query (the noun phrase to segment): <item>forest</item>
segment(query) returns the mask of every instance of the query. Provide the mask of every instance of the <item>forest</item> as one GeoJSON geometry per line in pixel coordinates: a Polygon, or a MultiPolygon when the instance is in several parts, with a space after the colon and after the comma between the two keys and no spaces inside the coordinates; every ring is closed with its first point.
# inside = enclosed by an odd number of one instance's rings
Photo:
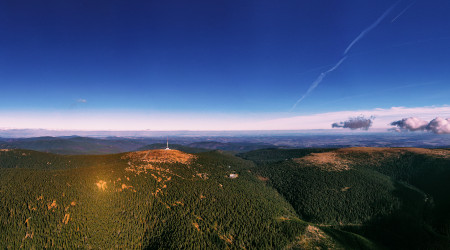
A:
{"type": "MultiPolygon", "coordinates": [[[[307,229],[308,223],[298,219],[294,210],[273,188],[267,187],[250,173],[253,163],[219,151],[196,154],[191,161],[183,163],[172,159],[150,161],[132,157],[125,153],[121,154],[96,156],[65,156],[25,150],[1,150],[0,155],[0,245],[4,248],[150,248],[250,248],[254,247],[273,248],[290,244],[307,229]],[[229,177],[233,173],[239,177],[234,179],[229,177]]],[[[317,244],[335,244],[331,239],[317,244]]]]}
{"type": "Polygon", "coordinates": [[[222,249],[226,248],[297,249],[430,249],[445,249],[450,247],[450,202],[446,195],[450,190],[449,149],[376,149],[366,148],[332,149],[263,149],[235,155],[231,152],[219,151],[188,153],[176,150],[152,150],[105,155],[63,155],[16,149],[0,149],[0,248],[123,248],[144,249],[193,248],[222,249]]]}
{"type": "Polygon", "coordinates": [[[346,148],[327,151],[320,149],[308,155],[302,154],[303,150],[270,150],[270,158],[266,149],[240,154],[245,159],[253,159],[257,166],[255,172],[268,180],[268,184],[276,189],[293,207],[301,219],[321,226],[324,231],[331,228],[352,232],[365,237],[385,247],[395,249],[450,249],[450,200],[447,195],[450,191],[450,151],[446,149],[386,148],[346,148]]]}

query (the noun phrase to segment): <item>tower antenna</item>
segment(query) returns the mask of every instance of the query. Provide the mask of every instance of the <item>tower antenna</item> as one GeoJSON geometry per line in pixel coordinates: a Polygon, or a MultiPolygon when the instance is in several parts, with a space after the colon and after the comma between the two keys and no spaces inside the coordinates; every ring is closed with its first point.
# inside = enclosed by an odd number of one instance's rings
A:
{"type": "Polygon", "coordinates": [[[165,151],[166,150],[170,150],[168,142],[168,135],[167,138],[167,143],[165,151]]]}

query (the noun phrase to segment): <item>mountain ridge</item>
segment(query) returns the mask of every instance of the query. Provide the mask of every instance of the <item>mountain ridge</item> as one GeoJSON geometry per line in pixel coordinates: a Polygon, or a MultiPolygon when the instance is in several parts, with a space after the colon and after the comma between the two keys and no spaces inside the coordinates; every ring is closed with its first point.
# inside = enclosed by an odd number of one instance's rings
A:
{"type": "Polygon", "coordinates": [[[0,149],[0,224],[0,247],[87,247],[168,248],[196,247],[217,248],[330,248],[335,249],[432,248],[443,249],[449,246],[449,201],[443,193],[450,190],[446,181],[450,175],[448,149],[382,148],[351,148],[347,149],[262,149],[234,155],[226,152],[214,151],[195,153],[159,149],[104,155],[60,155],[20,149],[0,149]],[[338,160],[347,167],[335,170],[338,160]],[[317,161],[324,155],[326,159],[317,161]]]}

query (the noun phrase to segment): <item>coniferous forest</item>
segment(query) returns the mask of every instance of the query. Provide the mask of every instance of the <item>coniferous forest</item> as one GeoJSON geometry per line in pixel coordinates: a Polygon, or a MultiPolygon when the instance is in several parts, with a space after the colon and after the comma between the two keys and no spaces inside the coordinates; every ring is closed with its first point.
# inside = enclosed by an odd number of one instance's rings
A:
{"type": "Polygon", "coordinates": [[[107,155],[61,155],[16,149],[0,150],[0,247],[5,248],[144,248],[148,249],[193,248],[211,249],[242,248],[277,249],[281,248],[320,249],[448,249],[450,245],[450,151],[445,149],[377,148],[349,148],[345,149],[263,149],[235,155],[220,150],[190,154],[175,150],[153,150],[107,155]]]}

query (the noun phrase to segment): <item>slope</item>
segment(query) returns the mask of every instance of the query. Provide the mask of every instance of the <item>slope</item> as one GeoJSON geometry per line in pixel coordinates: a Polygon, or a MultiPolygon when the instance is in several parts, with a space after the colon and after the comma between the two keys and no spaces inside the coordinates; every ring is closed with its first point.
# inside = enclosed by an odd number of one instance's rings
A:
{"type": "Polygon", "coordinates": [[[0,143],[0,148],[9,149],[25,149],[62,154],[69,154],[73,155],[82,154],[107,154],[124,152],[133,151],[147,144],[151,141],[154,141],[150,138],[145,140],[141,139],[113,138],[103,138],[105,139],[73,136],[69,137],[47,137],[25,138],[3,139],[0,143]]]}
{"type": "MultiPolygon", "coordinates": [[[[255,166],[252,162],[219,152],[209,152],[192,155],[175,150],[154,150],[99,156],[63,156],[24,150],[1,150],[0,158],[0,247],[5,248],[202,248],[271,248],[294,247],[313,248],[317,246],[339,248],[341,244],[322,230],[299,219],[291,206],[276,191],[250,173],[255,166]]],[[[355,235],[354,244],[371,244],[355,235]]]]}
{"type": "Polygon", "coordinates": [[[438,149],[396,148],[346,148],[325,152],[321,148],[315,152],[298,150],[272,150],[270,159],[267,159],[267,150],[255,151],[239,155],[246,159],[251,159],[257,163],[255,173],[279,191],[292,205],[302,219],[316,223],[324,230],[343,230],[365,236],[379,242],[389,248],[402,248],[423,249],[427,248],[444,249],[450,247],[449,229],[450,221],[450,203],[447,195],[450,191],[448,180],[450,176],[450,155],[448,150],[438,149]]]}

